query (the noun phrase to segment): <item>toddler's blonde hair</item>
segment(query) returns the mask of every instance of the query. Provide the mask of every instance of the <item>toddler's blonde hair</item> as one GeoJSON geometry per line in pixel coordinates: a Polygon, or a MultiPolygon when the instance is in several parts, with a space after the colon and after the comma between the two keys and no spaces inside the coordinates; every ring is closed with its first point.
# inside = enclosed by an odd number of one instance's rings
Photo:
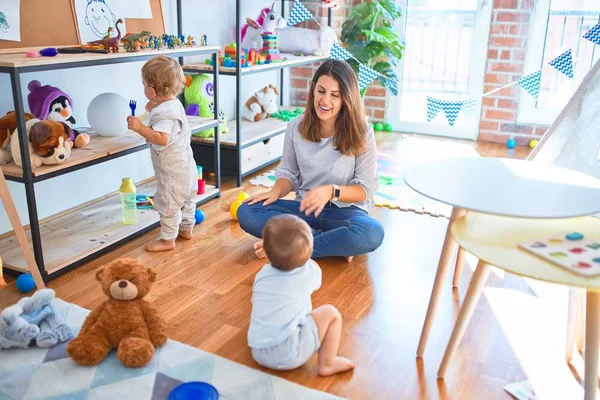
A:
{"type": "Polygon", "coordinates": [[[285,214],[272,217],[267,222],[262,232],[263,248],[270,263],[274,268],[287,271],[300,267],[306,263],[312,255],[313,249],[313,238],[311,229],[305,221],[294,215],[285,214]]]}
{"type": "Polygon", "coordinates": [[[184,72],[180,64],[172,58],[161,55],[152,58],[146,62],[142,68],[142,77],[148,86],[154,89],[158,96],[176,96],[180,94],[184,88],[185,80],[184,72]]]}

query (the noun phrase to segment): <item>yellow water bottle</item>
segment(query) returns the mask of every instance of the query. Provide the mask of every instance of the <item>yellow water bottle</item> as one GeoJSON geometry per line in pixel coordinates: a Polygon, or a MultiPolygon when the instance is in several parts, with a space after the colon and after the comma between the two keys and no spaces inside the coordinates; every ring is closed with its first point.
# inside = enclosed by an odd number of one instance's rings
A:
{"type": "Polygon", "coordinates": [[[130,178],[123,178],[122,183],[119,189],[121,202],[121,211],[122,223],[128,225],[135,224],[137,221],[136,192],[136,188],[130,178]]]}

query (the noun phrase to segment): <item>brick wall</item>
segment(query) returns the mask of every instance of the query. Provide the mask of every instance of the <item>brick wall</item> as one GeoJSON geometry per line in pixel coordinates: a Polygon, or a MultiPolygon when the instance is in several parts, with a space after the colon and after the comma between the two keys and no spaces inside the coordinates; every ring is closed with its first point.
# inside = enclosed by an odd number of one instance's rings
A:
{"type": "MultiPolygon", "coordinates": [[[[485,78],[485,93],[513,82],[524,76],[524,63],[528,37],[532,18],[534,0],[494,0],[492,14],[485,78]]],[[[524,124],[517,124],[518,92],[523,89],[519,85],[515,85],[483,98],[479,140],[504,143],[512,136],[519,145],[527,145],[531,139],[538,139],[546,131],[547,126],[524,124]]]]}
{"type": "MultiPolygon", "coordinates": [[[[300,67],[290,68],[290,74],[291,84],[290,104],[293,106],[305,106],[309,87],[309,83],[320,63],[316,63],[300,67]]],[[[371,117],[371,121],[384,121],[385,117],[388,92],[380,85],[372,84],[365,96],[365,102],[366,110],[371,117]]],[[[349,14],[351,5],[358,4],[362,0],[339,0],[340,7],[336,10],[332,10],[332,28],[341,36],[342,25],[349,14]]],[[[327,9],[321,7],[319,3],[303,3],[308,10],[311,12],[323,27],[327,24],[327,9]]],[[[318,25],[311,20],[296,26],[312,29],[318,29],[318,25]]]]}

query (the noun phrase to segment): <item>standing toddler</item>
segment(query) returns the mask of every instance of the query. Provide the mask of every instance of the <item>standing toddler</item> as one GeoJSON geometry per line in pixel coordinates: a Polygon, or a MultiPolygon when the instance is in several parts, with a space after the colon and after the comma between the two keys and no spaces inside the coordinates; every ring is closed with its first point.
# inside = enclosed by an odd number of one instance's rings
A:
{"type": "Polygon", "coordinates": [[[149,101],[145,108],[149,113],[146,126],[137,117],[129,116],[127,120],[129,128],[144,137],[149,144],[152,162],[155,172],[157,187],[153,205],[160,215],[161,227],[159,239],[144,246],[147,251],[165,251],[175,248],[175,240],[178,236],[188,240],[192,238],[192,231],[195,224],[195,197],[197,193],[197,170],[191,147],[191,132],[183,106],[176,96],[183,90],[185,78],[183,70],[175,60],[164,56],[157,56],[146,62],[142,69],[144,92],[149,101]]]}
{"type": "Polygon", "coordinates": [[[298,217],[291,215],[279,215],[269,219],[265,226],[262,234],[264,251],[269,262],[257,273],[253,286],[251,320],[248,335],[248,341],[253,357],[257,363],[265,367],[278,370],[288,370],[298,368],[307,362],[314,353],[318,351],[318,369],[320,375],[326,376],[352,369],[355,365],[351,360],[337,355],[342,331],[342,315],[333,305],[324,305],[312,310],[311,293],[321,287],[321,270],[317,263],[310,259],[313,251],[313,236],[309,225],[298,217]]]}

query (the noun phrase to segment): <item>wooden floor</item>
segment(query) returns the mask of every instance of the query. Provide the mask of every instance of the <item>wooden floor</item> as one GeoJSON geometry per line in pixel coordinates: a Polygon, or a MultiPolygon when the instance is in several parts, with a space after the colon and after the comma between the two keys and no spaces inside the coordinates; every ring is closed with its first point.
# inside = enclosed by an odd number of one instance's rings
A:
{"type": "MultiPolygon", "coordinates": [[[[383,223],[386,233],[383,245],[373,253],[358,257],[350,264],[337,258],[318,260],[323,272],[323,286],[313,297],[314,306],[331,302],[344,316],[344,329],[340,352],[356,361],[357,367],[354,372],[326,378],[318,377],[315,358],[298,370],[274,374],[306,386],[354,399],[510,399],[503,389],[504,384],[538,377],[541,385],[552,391],[555,385],[567,385],[576,381],[564,369],[564,355],[560,348],[565,316],[553,310],[546,316],[542,299],[556,300],[556,287],[537,286],[526,280],[512,276],[492,273],[481,301],[445,380],[437,380],[436,373],[455,318],[473,270],[465,266],[459,289],[452,292],[449,277],[424,358],[418,360],[415,355],[448,219],[378,207],[372,214],[383,223]],[[559,327],[531,338],[542,327],[559,327]]],[[[251,305],[250,300],[253,277],[263,264],[253,256],[252,245],[255,239],[244,233],[227,212],[229,205],[241,190],[227,179],[223,196],[203,206],[207,219],[194,229],[195,239],[190,242],[179,242],[176,250],[165,253],[145,253],[143,244],[157,235],[155,230],[90,263],[51,282],[48,286],[56,290],[58,297],[90,309],[106,299],[94,277],[94,269],[120,257],[133,257],[157,270],[159,278],[149,297],[159,308],[170,325],[171,338],[255,368],[259,368],[252,359],[246,341],[251,305]]],[[[476,144],[481,155],[524,158],[530,151],[526,148],[509,150],[500,145],[476,144]]],[[[20,296],[12,283],[0,292],[0,309],[16,302],[20,296]]],[[[404,146],[400,134],[382,134],[378,139],[381,146],[390,149],[404,146]]],[[[265,190],[246,183],[242,189],[250,193],[265,190]]]]}

